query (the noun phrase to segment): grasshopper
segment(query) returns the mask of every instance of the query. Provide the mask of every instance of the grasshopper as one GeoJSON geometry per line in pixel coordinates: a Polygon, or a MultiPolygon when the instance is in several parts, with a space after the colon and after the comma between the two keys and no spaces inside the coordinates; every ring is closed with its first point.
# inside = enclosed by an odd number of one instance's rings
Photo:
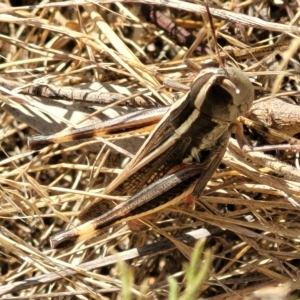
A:
{"type": "Polygon", "coordinates": [[[105,188],[104,193],[111,195],[130,196],[129,199],[114,207],[107,206],[107,211],[102,215],[104,202],[100,199],[93,202],[79,214],[79,220],[83,223],[75,228],[57,233],[50,238],[52,248],[65,248],[92,237],[107,228],[122,222],[140,218],[158,211],[177,202],[190,194],[195,197],[199,197],[224,156],[229,138],[236,119],[248,111],[252,104],[254,97],[254,92],[251,82],[241,70],[233,67],[211,68],[202,70],[194,81],[188,94],[168,108],[164,116],[146,140],[141,148],[119,176],[105,188]]]}

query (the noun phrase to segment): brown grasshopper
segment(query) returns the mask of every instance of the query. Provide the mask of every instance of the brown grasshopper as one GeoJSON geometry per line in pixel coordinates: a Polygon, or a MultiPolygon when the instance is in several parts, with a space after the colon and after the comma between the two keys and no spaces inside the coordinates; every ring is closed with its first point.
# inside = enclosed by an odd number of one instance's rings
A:
{"type": "Polygon", "coordinates": [[[104,193],[111,195],[131,196],[128,200],[112,208],[108,205],[107,212],[103,214],[103,204],[102,199],[96,200],[80,213],[79,218],[82,224],[73,229],[57,233],[50,238],[52,248],[64,248],[94,236],[105,228],[126,221],[139,218],[158,211],[176,202],[190,194],[195,197],[199,197],[221,161],[226,150],[226,146],[231,134],[231,130],[237,117],[242,115],[251,107],[254,96],[254,91],[251,83],[241,70],[231,67],[213,68],[202,70],[192,84],[190,92],[183,98],[171,106],[135,156],[132,160],[112,183],[105,188],[104,193]]]}

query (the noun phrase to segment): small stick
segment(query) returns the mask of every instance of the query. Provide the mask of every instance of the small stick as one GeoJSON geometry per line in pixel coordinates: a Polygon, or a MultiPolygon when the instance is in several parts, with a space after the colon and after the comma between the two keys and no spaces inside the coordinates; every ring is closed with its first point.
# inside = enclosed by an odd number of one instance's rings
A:
{"type": "MultiPolygon", "coordinates": [[[[104,84],[100,84],[103,85],[95,91],[91,89],[86,89],[79,87],[67,86],[63,87],[50,84],[35,84],[24,87],[24,84],[15,81],[0,77],[0,86],[5,88],[11,90],[17,89],[23,94],[34,96],[43,97],[59,100],[77,101],[92,104],[110,104],[123,99],[132,93],[132,91],[126,90],[127,95],[123,95],[121,90],[121,93],[108,92],[108,90],[112,90],[114,88],[118,88],[117,86],[109,86],[104,84]]],[[[131,101],[127,101],[130,99],[126,100],[126,104],[131,104],[131,106],[133,102],[135,107],[138,101],[131,101]]],[[[142,97],[143,93],[132,96],[134,100],[134,97],[142,97]]],[[[119,87],[124,91],[125,91],[123,87],[119,87]]]]}
{"type": "MultiPolygon", "coordinates": [[[[189,47],[192,45],[195,40],[194,36],[181,26],[177,25],[169,18],[160,11],[160,9],[152,5],[142,4],[141,7],[141,11],[148,22],[151,22],[168,33],[172,39],[176,41],[179,45],[189,47]]],[[[203,43],[197,45],[195,50],[197,55],[201,55],[206,54],[206,50],[207,46],[203,43]]]]}
{"type": "MultiPolygon", "coordinates": [[[[258,132],[261,134],[272,144],[277,143],[284,141],[289,141],[288,137],[285,135],[292,136],[300,132],[300,106],[292,103],[291,101],[287,102],[278,98],[272,98],[265,101],[254,103],[250,110],[244,116],[256,122],[265,128],[262,128],[263,132],[258,132]],[[263,133],[267,132],[266,128],[276,130],[277,132],[271,130],[268,132],[272,132],[272,136],[263,133]],[[280,131],[280,135],[276,134],[280,131]]],[[[292,142],[294,144],[296,143],[292,142]]]]}

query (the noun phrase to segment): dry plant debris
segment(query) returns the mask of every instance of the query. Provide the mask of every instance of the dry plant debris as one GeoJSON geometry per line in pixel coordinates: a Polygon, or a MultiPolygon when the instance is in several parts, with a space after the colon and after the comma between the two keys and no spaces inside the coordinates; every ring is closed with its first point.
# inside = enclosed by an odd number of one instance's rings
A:
{"type": "MultiPolygon", "coordinates": [[[[271,299],[275,290],[277,299],[297,299],[300,294],[299,255],[300,172],[297,154],[289,150],[243,153],[232,138],[221,166],[212,178],[203,196],[197,200],[195,210],[175,206],[161,213],[157,222],[144,233],[137,234],[130,231],[125,223],[108,235],[97,237],[73,248],[59,251],[51,251],[48,240],[50,235],[76,223],[76,216],[89,203],[101,195],[102,188],[123,170],[124,164],[139,148],[149,130],[110,136],[106,138],[46,147],[39,151],[30,150],[27,145],[27,137],[38,134],[51,134],[70,128],[91,124],[146,107],[171,105],[183,93],[164,86],[165,80],[170,79],[190,83],[194,74],[182,63],[186,56],[203,67],[219,62],[214,49],[219,48],[221,58],[225,64],[240,67],[251,79],[255,88],[256,102],[247,116],[242,119],[248,139],[254,147],[284,142],[297,148],[299,128],[299,60],[300,56],[299,1],[237,1],[209,3],[218,44],[214,42],[208,25],[205,5],[196,1],[106,1],[26,2],[3,2],[0,6],[0,72],[1,108],[0,189],[1,195],[0,226],[0,293],[4,299],[118,299],[157,299],[271,299]],[[197,239],[206,237],[202,256],[191,266],[207,271],[195,289],[188,283],[197,275],[184,270],[194,244],[184,236],[189,232],[197,239]],[[126,261],[126,265],[117,264],[118,260],[126,261]],[[88,95],[96,96],[87,102],[88,95]],[[209,260],[210,266],[203,265],[209,260]]],[[[121,198],[111,197],[112,202],[121,198]]]]}

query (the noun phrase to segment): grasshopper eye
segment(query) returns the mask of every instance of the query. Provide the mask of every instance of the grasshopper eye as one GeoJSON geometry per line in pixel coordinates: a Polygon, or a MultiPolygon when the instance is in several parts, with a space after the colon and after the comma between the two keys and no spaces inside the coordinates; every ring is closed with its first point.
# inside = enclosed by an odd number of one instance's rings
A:
{"type": "Polygon", "coordinates": [[[206,99],[203,103],[201,108],[201,112],[202,112],[206,115],[214,118],[215,119],[221,119],[225,121],[229,121],[223,117],[227,116],[231,116],[231,112],[234,107],[233,102],[233,96],[225,89],[220,85],[216,83],[211,86],[207,91],[206,95],[206,99]]]}
{"type": "Polygon", "coordinates": [[[233,96],[225,89],[221,86],[217,84],[216,85],[212,85],[207,94],[206,100],[207,98],[207,103],[213,108],[223,108],[227,107],[233,103],[233,96]]]}

